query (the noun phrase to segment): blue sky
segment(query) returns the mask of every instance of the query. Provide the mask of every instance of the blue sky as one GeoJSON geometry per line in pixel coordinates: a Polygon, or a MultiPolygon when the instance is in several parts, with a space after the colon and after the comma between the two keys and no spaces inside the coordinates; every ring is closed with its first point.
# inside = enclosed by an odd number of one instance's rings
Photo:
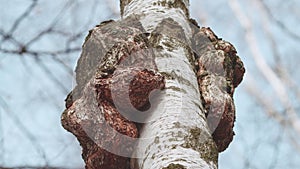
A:
{"type": "MultiPolygon", "coordinates": [[[[48,53],[54,51],[80,47],[88,31],[102,21],[120,17],[113,11],[119,7],[118,1],[92,0],[77,0],[53,1],[39,0],[37,4],[25,19],[21,21],[17,28],[12,35],[17,41],[25,44],[38,34],[53,24],[54,32],[45,35],[30,45],[29,50],[40,52],[48,52],[38,56],[27,54],[22,55],[0,52],[0,166],[39,166],[43,165],[60,166],[71,168],[82,167],[81,150],[75,138],[60,126],[60,116],[64,108],[64,99],[73,86],[73,71],[81,51],[76,51],[64,54],[52,55],[48,53]]],[[[241,84],[236,91],[235,100],[237,111],[237,120],[235,128],[236,135],[233,142],[227,150],[220,155],[219,169],[235,169],[247,168],[251,169],[280,168],[286,168],[295,169],[299,168],[300,150],[296,149],[290,139],[291,131],[281,126],[274,120],[266,115],[265,111],[257,104],[255,98],[247,92],[245,84],[241,84]]],[[[259,92],[274,99],[273,106],[278,109],[283,109],[270,86],[261,75],[256,67],[245,39],[245,33],[226,0],[219,0],[212,2],[191,0],[191,17],[195,18],[201,26],[210,26],[216,34],[235,45],[241,58],[244,62],[247,70],[244,83],[247,83],[248,76],[254,77],[259,87],[259,92]]],[[[278,50],[283,63],[294,80],[299,86],[299,70],[295,69],[300,61],[297,57],[299,41],[291,37],[272,21],[270,27],[278,46],[278,50]]],[[[259,41],[259,47],[268,63],[273,69],[276,64],[271,43],[263,29],[263,19],[251,1],[243,0],[240,1],[242,9],[251,19],[254,25],[256,36],[259,41]]],[[[0,30],[6,33],[10,31],[14,23],[33,2],[29,0],[0,0],[0,30]]],[[[282,21],[290,30],[297,34],[295,30],[299,25],[300,13],[298,12],[299,2],[293,1],[282,2],[277,0],[273,1],[265,1],[270,7],[277,19],[282,21]]],[[[4,36],[0,35],[0,49],[12,50],[19,49],[18,44],[11,40],[3,41],[4,36]]],[[[299,102],[293,98],[295,107],[299,106],[299,102]]],[[[291,90],[290,96],[295,98],[293,90],[291,90]]]]}

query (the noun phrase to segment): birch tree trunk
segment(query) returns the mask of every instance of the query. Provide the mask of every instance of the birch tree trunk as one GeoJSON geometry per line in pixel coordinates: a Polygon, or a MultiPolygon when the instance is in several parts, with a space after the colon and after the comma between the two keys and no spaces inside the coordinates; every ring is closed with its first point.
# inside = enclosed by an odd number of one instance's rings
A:
{"type": "Polygon", "coordinates": [[[159,33],[160,37],[155,42],[163,49],[155,53],[155,61],[159,72],[166,76],[166,85],[162,99],[158,104],[156,110],[152,112],[152,116],[148,119],[140,133],[140,138],[148,138],[139,141],[135,154],[137,158],[132,165],[134,169],[189,168],[187,169],[217,168],[217,162],[218,152],[214,143],[210,135],[209,130],[206,124],[204,111],[201,103],[197,80],[192,61],[193,55],[187,46],[191,45],[192,30],[190,26],[188,12],[188,0],[173,1],[133,0],[130,4],[122,3],[123,18],[127,17],[133,14],[141,16],[140,20],[146,32],[152,32],[159,33]]]}
{"type": "Polygon", "coordinates": [[[188,0],[120,0],[122,20],[116,22],[112,21],[104,22],[91,31],[85,42],[81,56],[77,64],[76,73],[77,86],[68,96],[66,100],[66,109],[62,116],[62,125],[76,136],[83,148],[83,158],[86,164],[86,168],[104,169],[176,169],[213,169],[218,167],[218,153],[226,149],[233,137],[233,123],[235,119],[235,112],[232,98],[235,87],[241,82],[244,71],[243,65],[236,54],[234,47],[230,44],[220,39],[208,28],[199,29],[195,21],[189,19],[188,0]]]}

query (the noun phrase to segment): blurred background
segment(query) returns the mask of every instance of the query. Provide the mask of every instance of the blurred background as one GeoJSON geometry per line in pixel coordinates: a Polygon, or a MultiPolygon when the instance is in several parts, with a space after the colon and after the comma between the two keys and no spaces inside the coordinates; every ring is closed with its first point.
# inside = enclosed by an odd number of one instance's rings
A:
{"type": "MultiPolygon", "coordinates": [[[[101,22],[110,19],[119,19],[119,0],[63,0],[59,1],[37,0],[0,0],[0,167],[15,168],[56,168],[77,169],[84,168],[84,164],[81,158],[81,149],[75,137],[63,129],[60,124],[60,117],[64,107],[64,99],[73,86],[73,71],[81,51],[81,46],[88,31],[101,22]]],[[[300,31],[300,1],[294,0],[216,0],[212,1],[196,0],[190,0],[191,17],[197,20],[200,26],[211,27],[218,36],[234,44],[247,70],[243,83],[237,89],[235,95],[237,118],[234,129],[236,134],[234,140],[226,151],[220,154],[219,169],[300,169],[300,69],[298,70],[300,63],[300,31]]]]}

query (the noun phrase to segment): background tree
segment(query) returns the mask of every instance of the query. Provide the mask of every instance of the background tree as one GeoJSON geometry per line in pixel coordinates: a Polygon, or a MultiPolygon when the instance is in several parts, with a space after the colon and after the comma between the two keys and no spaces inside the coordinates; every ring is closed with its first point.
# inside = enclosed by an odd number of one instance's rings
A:
{"type": "MultiPolygon", "coordinates": [[[[17,1],[12,0],[6,1],[2,0],[0,15],[0,34],[1,38],[0,51],[0,77],[1,81],[0,92],[1,101],[0,124],[0,165],[9,167],[24,166],[61,166],[58,168],[79,168],[83,166],[77,141],[60,127],[59,117],[63,106],[62,101],[67,93],[72,87],[72,73],[86,34],[86,30],[93,28],[95,23],[112,18],[118,18],[118,1],[92,0],[81,1],[73,0],[60,2],[39,0],[17,1]]],[[[283,3],[279,1],[232,1],[220,0],[212,2],[191,0],[191,13],[201,26],[211,26],[216,33],[235,45],[247,68],[247,73],[244,82],[236,95],[237,115],[236,135],[234,141],[226,151],[220,155],[220,168],[299,168],[299,149],[297,120],[299,115],[299,73],[297,67],[299,60],[296,55],[299,51],[299,36],[295,28],[299,27],[299,14],[298,10],[299,2],[294,0],[283,3]],[[271,71],[277,81],[271,81],[265,77],[271,71]],[[265,71],[255,65],[265,63],[262,67],[269,68],[265,71]],[[283,85],[285,90],[279,90],[277,83],[283,85]],[[286,91],[288,96],[278,95],[281,91],[286,91]],[[286,105],[281,99],[290,100],[286,105]]]]}

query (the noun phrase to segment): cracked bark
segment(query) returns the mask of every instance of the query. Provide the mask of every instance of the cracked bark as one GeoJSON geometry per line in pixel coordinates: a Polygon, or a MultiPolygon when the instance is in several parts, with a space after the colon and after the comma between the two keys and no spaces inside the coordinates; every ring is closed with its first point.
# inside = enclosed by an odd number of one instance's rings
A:
{"type": "Polygon", "coordinates": [[[66,109],[62,116],[62,126],[75,135],[83,148],[82,156],[86,164],[86,168],[105,169],[134,169],[217,168],[218,152],[225,150],[233,138],[233,123],[235,119],[234,104],[232,98],[235,87],[241,82],[244,72],[243,64],[238,57],[232,45],[220,39],[208,28],[199,28],[194,20],[189,19],[188,0],[120,0],[122,19],[118,21],[105,21],[92,30],[85,40],[82,53],[76,68],[76,77],[77,85],[66,99],[66,109]]]}

